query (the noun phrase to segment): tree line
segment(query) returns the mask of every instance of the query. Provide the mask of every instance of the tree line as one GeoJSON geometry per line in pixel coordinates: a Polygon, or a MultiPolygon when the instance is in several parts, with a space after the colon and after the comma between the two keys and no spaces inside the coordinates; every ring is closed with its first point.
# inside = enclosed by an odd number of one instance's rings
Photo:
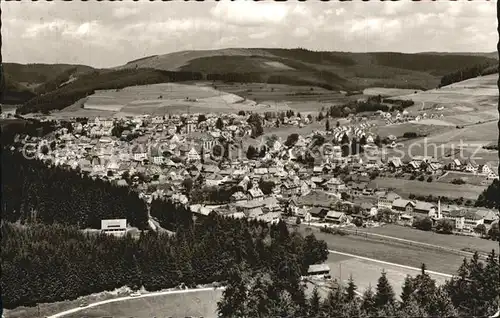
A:
{"type": "Polygon", "coordinates": [[[334,105],[323,109],[323,111],[319,113],[318,120],[321,120],[325,117],[338,118],[342,118],[346,117],[351,114],[356,114],[364,112],[372,112],[381,111],[385,112],[398,110],[399,111],[403,111],[404,109],[414,105],[414,101],[410,100],[388,99],[384,99],[379,95],[377,96],[370,96],[367,100],[363,101],[352,101],[342,105],[334,105]],[[324,110],[325,114],[322,114],[324,110]]]}
{"type": "Polygon", "coordinates": [[[492,182],[493,183],[488,186],[488,188],[483,191],[478,197],[478,198],[475,203],[475,206],[482,207],[492,208],[496,209],[500,209],[500,180],[497,179],[492,182]]]}
{"type": "Polygon", "coordinates": [[[135,193],[126,188],[117,187],[108,182],[101,180],[96,180],[72,170],[56,167],[49,167],[41,161],[27,159],[20,153],[4,149],[2,153],[2,218],[10,222],[33,223],[59,223],[67,225],[74,225],[80,228],[100,228],[101,219],[126,218],[131,225],[141,228],[147,227],[148,214],[145,202],[135,193]]]}
{"type": "Polygon", "coordinates": [[[489,62],[487,63],[479,64],[469,67],[461,69],[449,74],[443,76],[440,81],[439,88],[445,86],[468,79],[476,77],[481,76],[498,73],[498,63],[494,64],[494,63],[489,62]]]}
{"type": "Polygon", "coordinates": [[[230,272],[227,289],[223,292],[223,298],[218,303],[218,311],[221,317],[409,317],[483,317],[494,314],[500,305],[499,257],[492,251],[484,263],[480,261],[477,253],[468,261],[464,260],[454,277],[439,287],[427,272],[425,264],[422,264],[421,272],[414,277],[408,275],[405,279],[399,301],[384,271],[373,289],[371,286],[358,297],[358,289],[351,275],[347,285],[336,282],[325,297],[321,297],[316,286],[310,296],[306,298],[304,284],[289,282],[281,273],[281,269],[264,270],[252,269],[245,265],[235,266],[230,272]]]}
{"type": "Polygon", "coordinates": [[[193,222],[177,223],[174,236],[151,231],[143,232],[136,238],[129,235],[122,238],[101,234],[80,232],[76,227],[59,224],[33,224],[27,227],[3,221],[1,225],[2,245],[1,253],[2,271],[1,283],[4,307],[9,309],[19,306],[31,306],[44,302],[54,302],[127,286],[133,289],[145,288],[149,292],[177,286],[183,283],[188,286],[218,282],[225,282],[229,269],[241,263],[247,263],[251,268],[267,270],[278,267],[282,276],[291,281],[285,286],[292,290],[292,277],[295,283],[309,265],[324,261],[328,255],[326,243],[316,240],[312,234],[304,238],[295,232],[290,232],[284,223],[270,226],[262,222],[232,219],[212,214],[193,222]]]}

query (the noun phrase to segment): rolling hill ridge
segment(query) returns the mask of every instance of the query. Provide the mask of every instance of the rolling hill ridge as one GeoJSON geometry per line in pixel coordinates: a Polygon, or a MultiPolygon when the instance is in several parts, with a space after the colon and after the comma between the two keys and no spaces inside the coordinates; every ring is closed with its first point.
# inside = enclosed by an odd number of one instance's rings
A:
{"type": "Polygon", "coordinates": [[[410,54],[387,52],[365,53],[335,52],[321,52],[302,49],[233,49],[185,51],[139,58],[113,69],[95,69],[89,66],[61,64],[34,64],[24,65],[12,63],[3,64],[4,76],[6,88],[0,103],[24,104],[20,109],[21,113],[45,111],[67,107],[83,97],[90,95],[97,89],[118,89],[128,86],[166,82],[191,81],[200,81],[247,82],[321,87],[325,89],[351,91],[371,87],[408,88],[425,90],[439,86],[443,77],[463,68],[471,68],[479,65],[493,67],[499,63],[497,59],[475,54],[418,53],[410,54]]]}

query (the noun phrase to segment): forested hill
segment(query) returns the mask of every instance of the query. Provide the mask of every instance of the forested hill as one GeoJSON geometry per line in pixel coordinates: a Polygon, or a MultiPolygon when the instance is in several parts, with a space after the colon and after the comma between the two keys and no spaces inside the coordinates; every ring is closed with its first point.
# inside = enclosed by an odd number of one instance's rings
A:
{"type": "Polygon", "coordinates": [[[101,219],[126,218],[131,225],[143,229],[147,227],[148,216],[145,202],[127,188],[117,187],[108,182],[100,180],[94,180],[75,171],[56,167],[48,167],[40,161],[32,159],[26,159],[21,153],[3,149],[2,154],[2,219],[11,222],[19,222],[28,224],[37,223],[75,225],[81,228],[100,228],[101,219]]]}
{"type": "Polygon", "coordinates": [[[336,89],[361,88],[369,86],[396,87],[404,87],[424,89],[428,89],[437,87],[442,76],[455,71],[461,67],[471,67],[478,64],[495,63],[497,59],[486,56],[465,53],[461,54],[445,53],[424,53],[408,54],[392,52],[378,52],[364,53],[313,51],[304,49],[230,48],[230,49],[196,51],[185,51],[147,57],[128,63],[117,68],[151,68],[174,71],[187,71],[200,72],[205,74],[228,73],[256,73],[264,83],[278,75],[285,84],[292,84],[300,80],[317,83],[316,86],[327,85],[336,89]]]}
{"type": "Polygon", "coordinates": [[[470,67],[463,68],[455,71],[442,77],[439,86],[440,87],[463,81],[471,78],[493,74],[498,73],[499,71],[499,66],[498,62],[487,62],[487,63],[475,65],[470,67]]]}
{"type": "Polygon", "coordinates": [[[302,49],[241,49],[185,51],[140,58],[113,69],[103,69],[97,70],[87,66],[58,64],[52,65],[35,64],[25,65],[10,63],[4,64],[5,83],[8,87],[0,102],[5,103],[24,104],[20,113],[48,111],[54,109],[61,109],[92,93],[95,89],[106,89],[121,88],[128,86],[174,81],[219,80],[229,82],[252,82],[312,86],[316,86],[333,90],[356,90],[368,87],[391,87],[425,89],[435,88],[440,84],[443,76],[453,73],[459,68],[468,68],[486,64],[497,63],[498,59],[487,56],[470,54],[425,53],[409,54],[390,52],[361,53],[341,52],[325,52],[302,49]],[[161,71],[169,71],[168,75],[161,71]]]}
{"type": "Polygon", "coordinates": [[[85,65],[57,64],[30,64],[8,63],[3,63],[1,72],[4,85],[0,99],[0,103],[7,104],[22,104],[35,96],[56,89],[68,81],[93,70],[93,68],[85,65]]]}
{"type": "Polygon", "coordinates": [[[136,290],[142,286],[150,291],[172,288],[182,283],[191,286],[226,280],[229,270],[243,262],[254,268],[280,269],[277,274],[282,278],[286,277],[282,288],[290,291],[297,301],[300,297],[296,290],[301,275],[306,271],[309,265],[324,262],[328,254],[325,242],[315,240],[313,235],[303,238],[298,233],[290,233],[284,223],[270,227],[265,223],[220,217],[212,214],[188,225],[179,226],[174,237],[153,232],[143,233],[137,240],[130,237],[116,238],[111,236],[83,234],[75,228],[58,225],[48,226],[41,224],[24,227],[2,221],[1,231],[2,239],[1,258],[2,272],[1,283],[4,306],[8,309],[23,305],[32,306],[38,303],[59,301],[93,293],[112,290],[126,285],[136,290]]]}

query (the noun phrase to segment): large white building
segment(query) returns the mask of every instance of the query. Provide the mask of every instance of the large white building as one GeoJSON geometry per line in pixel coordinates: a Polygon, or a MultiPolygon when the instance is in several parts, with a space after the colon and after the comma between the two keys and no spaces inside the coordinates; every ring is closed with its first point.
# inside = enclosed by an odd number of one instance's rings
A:
{"type": "Polygon", "coordinates": [[[127,220],[125,219],[107,219],[105,220],[101,220],[101,231],[104,233],[113,235],[118,236],[123,236],[126,234],[127,226],[127,220]]]}

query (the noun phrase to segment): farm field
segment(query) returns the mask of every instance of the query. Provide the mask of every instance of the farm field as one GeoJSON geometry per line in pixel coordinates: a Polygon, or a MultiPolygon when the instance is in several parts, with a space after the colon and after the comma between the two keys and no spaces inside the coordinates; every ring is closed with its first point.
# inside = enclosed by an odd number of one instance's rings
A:
{"type": "Polygon", "coordinates": [[[460,140],[466,143],[478,143],[482,145],[492,141],[496,141],[498,138],[498,130],[496,121],[492,121],[490,122],[468,126],[461,129],[454,129],[444,133],[428,137],[428,140],[433,142],[437,144],[444,144],[448,145],[455,144],[460,144],[460,140]]]}
{"type": "MultiPolygon", "coordinates": [[[[160,84],[131,86],[122,89],[114,90],[103,90],[97,91],[82,101],[76,103],[83,104],[83,108],[70,106],[58,114],[59,117],[66,113],[71,113],[74,117],[77,113],[94,112],[117,116],[144,114],[163,115],[168,113],[203,112],[236,112],[240,110],[251,111],[267,111],[271,110],[271,105],[258,104],[251,100],[246,99],[237,95],[220,91],[204,85],[192,85],[173,83],[164,83],[160,84]]],[[[285,110],[290,109],[285,106],[285,110]]]]}
{"type": "Polygon", "coordinates": [[[496,144],[498,140],[498,130],[496,121],[480,124],[472,125],[459,129],[453,127],[437,126],[431,126],[409,123],[400,125],[382,126],[373,128],[374,131],[380,133],[382,137],[391,134],[396,136],[400,136],[406,131],[422,132],[423,134],[428,133],[427,137],[401,141],[402,147],[397,149],[385,149],[389,157],[396,156],[405,160],[411,160],[413,156],[432,156],[436,158],[457,158],[463,160],[470,158],[475,160],[479,164],[483,164],[490,161],[498,161],[498,152],[481,148],[490,144],[496,144]]]}
{"type": "Polygon", "coordinates": [[[367,88],[363,90],[363,94],[369,96],[375,96],[379,95],[387,97],[397,96],[410,94],[414,94],[422,92],[421,90],[407,89],[393,88],[371,87],[372,88],[367,88]]]}
{"type": "Polygon", "coordinates": [[[323,88],[317,87],[298,86],[281,84],[251,83],[234,83],[232,84],[215,82],[215,87],[219,90],[237,95],[265,104],[271,104],[271,109],[277,101],[285,102],[292,109],[301,112],[319,112],[322,107],[346,103],[351,100],[356,99],[356,96],[346,96],[338,92],[327,90],[323,88]]]}
{"type": "MultiPolygon", "coordinates": [[[[482,186],[486,186],[490,184],[491,184],[492,180],[488,180],[486,176],[484,175],[475,175],[470,173],[450,171],[435,181],[446,183],[451,183],[453,180],[460,179],[464,181],[468,184],[482,186]]],[[[498,166],[498,163],[495,163],[496,166],[498,166]]]]}
{"type": "Polygon", "coordinates": [[[397,124],[389,125],[378,125],[371,128],[372,132],[381,136],[382,138],[391,135],[398,137],[402,137],[405,132],[414,132],[420,135],[426,135],[437,134],[445,132],[450,130],[450,128],[436,125],[427,125],[415,123],[408,122],[406,123],[397,124]]]}
{"type": "Polygon", "coordinates": [[[182,294],[172,294],[140,298],[106,304],[91,308],[66,316],[67,318],[96,317],[130,318],[128,317],[141,318],[162,317],[185,317],[190,316],[211,318],[216,317],[217,303],[220,299],[223,291],[217,290],[208,291],[193,292],[182,294]]]}
{"type": "Polygon", "coordinates": [[[439,196],[443,196],[451,198],[458,198],[462,197],[466,199],[476,200],[479,194],[487,188],[485,186],[463,185],[457,185],[434,181],[430,182],[413,180],[407,180],[391,178],[378,178],[372,181],[378,188],[391,188],[396,189],[400,195],[408,197],[410,194],[428,196],[428,195],[439,196]]]}
{"type": "Polygon", "coordinates": [[[324,240],[327,244],[329,249],[336,251],[343,252],[393,263],[419,268],[424,262],[429,270],[449,274],[455,274],[458,268],[463,260],[463,256],[450,252],[433,250],[419,246],[412,246],[406,243],[391,241],[384,241],[376,240],[359,236],[349,235],[343,236],[330,234],[321,232],[318,228],[313,228],[307,229],[307,225],[301,225],[298,229],[304,236],[313,232],[317,239],[324,240]]]}
{"type": "Polygon", "coordinates": [[[441,120],[453,125],[463,125],[476,124],[490,120],[498,119],[498,113],[497,109],[498,101],[498,91],[497,84],[498,74],[489,75],[470,79],[436,89],[395,97],[397,98],[414,100],[416,104],[408,109],[408,111],[415,112],[430,112],[438,114],[444,114],[441,120]],[[441,110],[436,109],[442,107],[441,110]]]}
{"type": "MultiPolygon", "coordinates": [[[[388,280],[391,284],[398,299],[401,294],[404,280],[407,275],[414,276],[419,275],[419,270],[414,270],[386,264],[379,263],[362,259],[352,257],[348,257],[331,253],[328,259],[325,263],[329,265],[332,277],[346,284],[351,274],[358,288],[358,292],[364,292],[369,286],[373,289],[376,287],[379,276],[380,277],[383,270],[386,272],[388,280]],[[343,257],[343,259],[339,259],[339,255],[343,257]]],[[[442,284],[448,279],[444,276],[431,274],[430,275],[438,284],[442,284]]]]}
{"type": "Polygon", "coordinates": [[[454,235],[448,235],[421,231],[417,229],[392,224],[388,224],[380,227],[368,228],[364,228],[358,231],[373,233],[395,237],[430,244],[461,250],[465,249],[476,250],[479,252],[489,253],[494,249],[497,254],[499,251],[499,247],[497,242],[474,237],[454,235]]]}
{"type": "MultiPolygon", "coordinates": [[[[465,106],[475,109],[479,106],[493,108],[498,102],[498,91],[496,82],[498,78],[498,73],[486,76],[478,77],[455,83],[437,89],[433,89],[421,92],[399,96],[398,98],[405,99],[410,99],[416,102],[424,102],[446,107],[447,108],[459,106],[465,106]]],[[[416,108],[418,111],[418,104],[410,108],[416,108]]]]}

